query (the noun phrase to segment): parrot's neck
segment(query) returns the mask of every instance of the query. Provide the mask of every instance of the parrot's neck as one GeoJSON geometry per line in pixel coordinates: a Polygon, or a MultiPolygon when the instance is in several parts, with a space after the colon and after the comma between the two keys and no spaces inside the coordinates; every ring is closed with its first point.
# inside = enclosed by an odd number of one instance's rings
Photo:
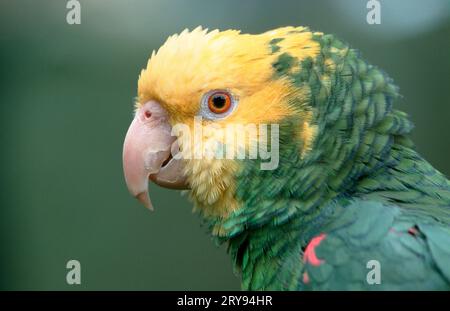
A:
{"type": "MultiPolygon", "coordinates": [[[[293,88],[308,90],[309,98],[306,108],[304,97],[289,103],[300,112],[287,117],[279,123],[279,167],[273,171],[260,170],[260,160],[245,160],[236,174],[235,198],[239,205],[229,216],[216,218],[211,221],[214,233],[221,238],[229,238],[249,229],[258,228],[268,223],[283,224],[298,215],[306,219],[314,219],[322,206],[334,198],[351,191],[359,181],[383,168],[395,144],[411,147],[412,145],[406,136],[412,128],[412,124],[404,113],[392,109],[392,103],[398,96],[397,89],[389,77],[360,58],[359,53],[332,36],[313,37],[320,42],[321,54],[314,59],[307,59],[301,63],[301,70],[288,70],[277,72],[280,78],[291,81],[293,88]],[[304,118],[306,109],[312,111],[312,119],[306,121],[315,126],[314,140],[309,143],[309,152],[304,153],[304,141],[298,137],[298,129],[303,128],[306,122],[304,118]]],[[[284,58],[280,57],[279,62],[283,62],[284,58]]]]}

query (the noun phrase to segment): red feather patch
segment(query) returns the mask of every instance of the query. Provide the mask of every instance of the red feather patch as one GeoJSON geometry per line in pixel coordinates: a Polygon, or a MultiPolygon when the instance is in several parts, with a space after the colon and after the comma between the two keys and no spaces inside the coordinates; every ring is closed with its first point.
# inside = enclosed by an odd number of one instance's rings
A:
{"type": "Polygon", "coordinates": [[[326,234],[323,233],[311,239],[305,250],[303,260],[305,263],[309,263],[314,266],[318,266],[324,262],[324,260],[319,259],[316,254],[315,252],[315,248],[325,239],[326,235],[326,234]]]}

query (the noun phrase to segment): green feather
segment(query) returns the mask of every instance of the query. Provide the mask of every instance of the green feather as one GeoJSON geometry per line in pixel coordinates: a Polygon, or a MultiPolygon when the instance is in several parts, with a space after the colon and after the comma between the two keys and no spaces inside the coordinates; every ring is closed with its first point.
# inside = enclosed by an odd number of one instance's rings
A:
{"type": "MultiPolygon", "coordinates": [[[[236,198],[241,204],[240,208],[226,218],[219,217],[210,219],[210,226],[221,229],[218,242],[229,242],[229,251],[242,278],[242,289],[308,290],[325,289],[379,290],[450,289],[450,182],[417,153],[409,137],[413,125],[406,114],[393,108],[393,102],[399,97],[397,88],[384,72],[366,62],[357,51],[331,35],[312,34],[320,46],[320,54],[315,58],[308,58],[300,62],[300,70],[290,70],[299,61],[287,53],[282,53],[273,64],[273,79],[286,79],[295,87],[309,89],[308,107],[313,113],[312,123],[317,126],[317,134],[310,152],[301,158],[302,142],[292,140],[302,121],[294,115],[280,121],[280,133],[279,168],[275,171],[260,171],[260,161],[241,161],[241,166],[236,178],[237,185],[236,198]],[[311,239],[322,233],[326,235],[314,252],[324,263],[316,265],[304,261],[304,251],[311,239]],[[381,285],[371,285],[366,282],[368,260],[378,260],[381,265],[381,285]]],[[[284,38],[275,38],[268,45],[273,54],[280,49],[278,45],[284,38]]],[[[293,104],[304,109],[305,99],[293,100],[293,104]]]]}

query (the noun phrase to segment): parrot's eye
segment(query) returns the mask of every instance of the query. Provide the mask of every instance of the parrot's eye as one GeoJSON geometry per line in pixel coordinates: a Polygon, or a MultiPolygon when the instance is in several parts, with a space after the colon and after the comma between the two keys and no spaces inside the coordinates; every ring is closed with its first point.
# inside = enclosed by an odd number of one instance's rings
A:
{"type": "Polygon", "coordinates": [[[202,110],[201,112],[203,116],[209,119],[221,119],[227,116],[232,112],[236,105],[236,100],[231,93],[225,90],[213,90],[208,92],[203,96],[202,101],[202,110]]]}
{"type": "Polygon", "coordinates": [[[220,114],[225,112],[229,110],[231,106],[231,97],[228,93],[222,92],[217,92],[212,94],[211,94],[208,99],[208,108],[213,112],[217,114],[220,114]]]}

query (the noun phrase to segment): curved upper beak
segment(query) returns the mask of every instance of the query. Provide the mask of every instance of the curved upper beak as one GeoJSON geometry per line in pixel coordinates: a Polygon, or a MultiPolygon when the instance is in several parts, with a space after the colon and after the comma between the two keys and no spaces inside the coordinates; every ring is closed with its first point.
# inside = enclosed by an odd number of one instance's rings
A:
{"type": "Polygon", "coordinates": [[[175,137],[171,136],[171,126],[168,122],[168,117],[167,113],[161,105],[154,101],[149,101],[138,109],[126,135],[123,148],[123,166],[126,183],[130,193],[134,196],[149,209],[153,209],[148,190],[148,180],[150,179],[157,184],[164,187],[176,189],[188,189],[186,179],[183,173],[183,160],[174,159],[172,156],[172,151],[178,152],[178,146],[175,137]]]}

